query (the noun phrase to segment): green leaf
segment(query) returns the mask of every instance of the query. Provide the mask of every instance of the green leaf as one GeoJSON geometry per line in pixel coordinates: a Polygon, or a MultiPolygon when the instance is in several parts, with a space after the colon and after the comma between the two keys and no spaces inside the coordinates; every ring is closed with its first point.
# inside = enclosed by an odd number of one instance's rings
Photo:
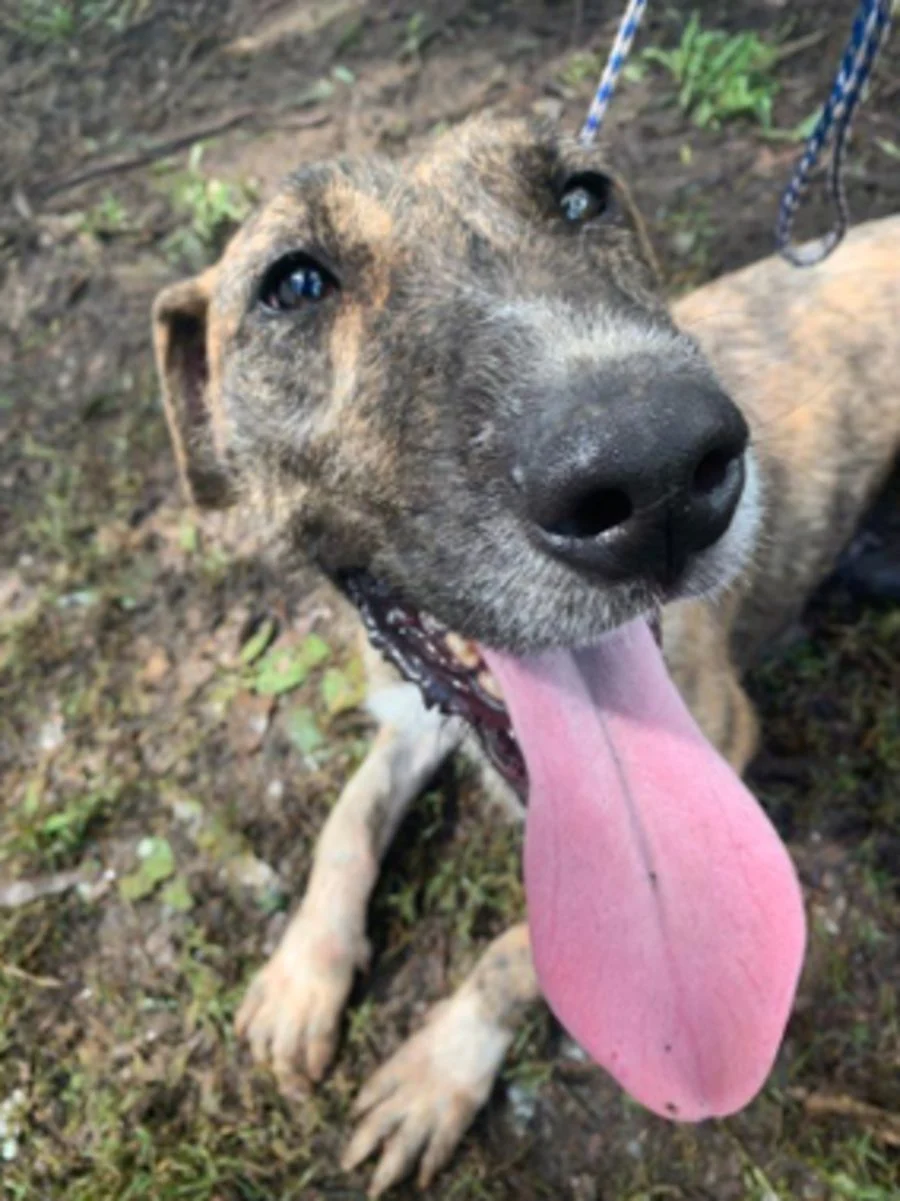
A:
{"type": "Polygon", "coordinates": [[[160,900],[169,908],[180,913],[186,913],[194,907],[194,901],[184,876],[178,875],[161,891],[160,900]]]}
{"type": "Polygon", "coordinates": [[[308,708],[295,708],[288,715],[286,720],[287,730],[290,739],[303,755],[312,755],[324,742],[324,736],[319,728],[313,711],[308,708]]]}
{"type": "Polygon", "coordinates": [[[900,160],[900,145],[886,138],[880,137],[876,137],[875,142],[883,152],[891,158],[900,160]]]}
{"type": "Polygon", "coordinates": [[[773,141],[806,141],[812,133],[820,117],[821,109],[817,109],[791,129],[768,128],[762,131],[761,136],[773,141]]]}
{"type": "Polygon", "coordinates": [[[264,890],[258,898],[258,905],[262,912],[268,915],[286,911],[290,904],[290,897],[278,887],[271,887],[264,890]]]}
{"type": "Polygon", "coordinates": [[[818,122],[822,112],[821,108],[818,108],[801,122],[791,131],[793,136],[798,140],[806,140],[811,136],[818,122]]]}
{"type": "Polygon", "coordinates": [[[348,68],[342,65],[336,65],[332,70],[332,76],[340,82],[348,86],[352,86],[356,80],[355,74],[348,68]]]}
{"type": "Polygon", "coordinates": [[[300,655],[310,669],[319,665],[329,657],[331,652],[327,643],[319,636],[311,633],[300,646],[300,655]]]}
{"type": "Polygon", "coordinates": [[[264,619],[254,633],[243,646],[240,653],[240,661],[248,666],[256,661],[268,647],[275,634],[275,622],[271,619],[264,619]]]}
{"type": "Polygon", "coordinates": [[[347,673],[337,668],[331,668],[324,674],[321,684],[321,695],[326,708],[332,716],[358,706],[362,699],[362,689],[359,683],[350,678],[347,673]]]}
{"type": "Polygon", "coordinates": [[[310,634],[298,648],[273,648],[259,662],[255,685],[256,691],[262,695],[276,696],[293,690],[305,681],[311,670],[322,663],[330,654],[330,648],[318,635],[310,634]]]}
{"type": "Polygon", "coordinates": [[[27,785],[21,807],[22,812],[25,816],[30,817],[36,815],[39,810],[44,789],[44,785],[42,779],[32,778],[27,785]]]}
{"type": "Polygon", "coordinates": [[[268,653],[260,663],[255,685],[257,693],[271,696],[280,695],[297,687],[305,680],[308,671],[299,660],[295,658],[288,649],[268,653]]]}
{"type": "Polygon", "coordinates": [[[361,16],[347,24],[340,34],[334,49],[335,54],[339,54],[354,47],[362,40],[365,30],[365,22],[361,16]]]}
{"type": "Polygon", "coordinates": [[[189,554],[195,553],[198,545],[198,533],[197,528],[193,523],[187,522],[183,522],[180,527],[179,532],[179,543],[182,550],[189,554]]]}
{"type": "Polygon", "coordinates": [[[166,839],[159,837],[147,837],[138,844],[137,853],[140,863],[136,871],[121,878],[119,885],[120,892],[124,899],[133,901],[142,899],[150,895],[160,883],[170,878],[175,872],[174,852],[166,839]]]}
{"type": "Polygon", "coordinates": [[[309,107],[329,99],[335,93],[335,86],[330,80],[320,79],[305,89],[301,90],[294,99],[294,104],[300,107],[309,107]]]}

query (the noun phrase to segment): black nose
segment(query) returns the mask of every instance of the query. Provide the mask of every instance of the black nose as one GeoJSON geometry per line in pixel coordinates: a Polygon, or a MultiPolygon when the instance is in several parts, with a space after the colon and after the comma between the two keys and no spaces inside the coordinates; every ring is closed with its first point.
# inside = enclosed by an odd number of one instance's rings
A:
{"type": "Polygon", "coordinates": [[[692,556],[714,544],[728,529],[744,487],[744,454],[749,436],[745,420],[730,399],[711,382],[686,377],[665,379],[650,384],[624,375],[606,379],[588,400],[568,398],[551,413],[531,417],[523,436],[515,474],[533,530],[547,550],[572,566],[611,581],[642,578],[670,587],[679,580],[692,556]]]}

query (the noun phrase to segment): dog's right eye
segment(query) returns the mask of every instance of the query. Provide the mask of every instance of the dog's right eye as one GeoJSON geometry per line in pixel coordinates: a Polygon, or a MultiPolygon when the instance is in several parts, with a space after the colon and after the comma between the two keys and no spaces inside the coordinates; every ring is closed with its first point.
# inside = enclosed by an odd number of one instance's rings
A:
{"type": "Polygon", "coordinates": [[[266,272],[259,290],[259,301],[265,309],[274,312],[289,312],[306,305],[321,302],[339,289],[338,281],[328,270],[305,253],[298,252],[286,256],[274,263],[266,272]]]}
{"type": "Polygon", "coordinates": [[[572,224],[584,224],[600,216],[608,215],[613,203],[614,184],[609,177],[599,172],[589,171],[572,176],[566,181],[559,198],[559,206],[566,221],[572,224]]]}

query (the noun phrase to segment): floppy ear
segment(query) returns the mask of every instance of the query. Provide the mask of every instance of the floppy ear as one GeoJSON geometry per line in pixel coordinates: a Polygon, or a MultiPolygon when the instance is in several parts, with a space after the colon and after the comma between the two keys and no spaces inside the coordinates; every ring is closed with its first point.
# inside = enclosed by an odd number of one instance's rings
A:
{"type": "Polygon", "coordinates": [[[207,349],[207,322],[211,289],[211,270],[193,279],[166,288],[157,297],[153,307],[153,334],[156,363],[166,416],[182,481],[192,501],[200,507],[223,508],[234,502],[234,492],[225,463],[217,454],[212,435],[209,390],[209,365],[207,349]]]}

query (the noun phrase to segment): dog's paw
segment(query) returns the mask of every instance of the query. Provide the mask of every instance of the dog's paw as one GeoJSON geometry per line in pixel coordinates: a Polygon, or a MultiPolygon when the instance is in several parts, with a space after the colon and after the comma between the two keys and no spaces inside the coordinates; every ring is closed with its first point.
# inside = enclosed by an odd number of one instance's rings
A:
{"type": "Polygon", "coordinates": [[[510,1031],[485,1015],[477,991],[464,987],[459,993],[433,1010],[425,1026],[399,1049],[365,1086],[353,1110],[361,1120],[341,1162],[344,1170],[351,1171],[378,1150],[380,1157],[368,1195],[375,1199],[418,1167],[419,1185],[425,1189],[451,1156],[475,1116],[488,1097],[511,1039],[510,1031]]]}
{"type": "Polygon", "coordinates": [[[253,980],[234,1023],[239,1036],[248,1038],[254,1061],[271,1066],[284,1092],[302,1091],[304,1084],[320,1082],[332,1059],[339,1039],[341,1017],[352,986],[355,972],[368,967],[369,947],[363,934],[340,928],[329,913],[327,925],[316,916],[317,908],[304,906],[292,921],[278,949],[253,980]]]}

